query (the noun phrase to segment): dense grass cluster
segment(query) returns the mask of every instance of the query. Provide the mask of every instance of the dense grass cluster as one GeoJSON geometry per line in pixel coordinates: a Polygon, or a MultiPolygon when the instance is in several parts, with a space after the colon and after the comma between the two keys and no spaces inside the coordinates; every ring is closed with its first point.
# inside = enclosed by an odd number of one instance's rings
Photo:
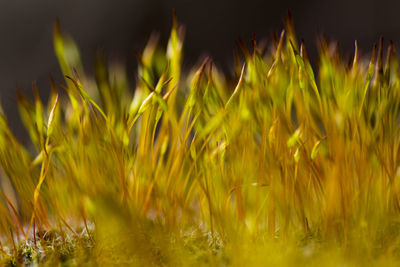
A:
{"type": "Polygon", "coordinates": [[[47,104],[42,102],[34,85],[35,102],[20,94],[18,100],[20,114],[32,141],[32,147],[25,147],[18,142],[10,130],[3,114],[0,118],[1,199],[0,204],[0,258],[4,264],[52,264],[135,265],[215,265],[219,266],[317,264],[398,264],[400,259],[400,73],[394,45],[390,44],[384,62],[382,41],[369,58],[360,58],[356,46],[354,58],[350,64],[342,60],[335,45],[320,40],[318,71],[312,69],[303,44],[296,41],[291,20],[287,18],[285,31],[267,46],[258,44],[254,39],[251,50],[240,44],[241,52],[236,61],[234,79],[227,78],[206,58],[201,65],[188,72],[181,72],[183,34],[175,19],[167,49],[163,49],[153,36],[139,57],[138,79],[133,94],[124,70],[117,66],[108,66],[104,57],[99,54],[95,66],[95,77],[86,76],[80,64],[78,51],[73,41],[61,32],[57,23],[54,32],[55,50],[66,82],[52,82],[51,96],[47,104]]]}

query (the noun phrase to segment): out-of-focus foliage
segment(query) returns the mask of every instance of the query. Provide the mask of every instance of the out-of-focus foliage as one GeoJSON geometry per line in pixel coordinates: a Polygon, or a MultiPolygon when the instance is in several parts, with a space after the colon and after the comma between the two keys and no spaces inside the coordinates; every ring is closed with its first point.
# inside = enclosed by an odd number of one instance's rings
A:
{"type": "Polygon", "coordinates": [[[398,265],[400,258],[400,154],[400,86],[399,67],[393,43],[389,45],[385,61],[382,41],[368,59],[359,57],[357,47],[352,64],[345,63],[338,54],[336,46],[323,40],[319,42],[320,58],[316,72],[307,57],[304,44],[296,41],[291,20],[287,18],[285,31],[268,47],[260,47],[255,40],[251,50],[240,44],[243,58],[236,61],[234,81],[227,79],[207,58],[201,65],[188,72],[181,72],[183,32],[174,19],[171,36],[165,51],[153,36],[139,57],[138,79],[135,88],[131,90],[124,69],[107,65],[104,55],[99,54],[96,60],[94,78],[86,76],[82,69],[76,44],[64,35],[56,23],[54,35],[55,51],[66,80],[61,82],[52,81],[52,91],[47,103],[42,101],[34,84],[35,102],[20,94],[18,100],[19,111],[34,146],[28,149],[19,143],[9,129],[5,115],[0,116],[1,199],[0,204],[0,257],[5,264],[52,264],[135,265],[219,265],[317,265],[359,264],[398,265]],[[65,97],[59,96],[59,90],[66,91],[65,97]]]}

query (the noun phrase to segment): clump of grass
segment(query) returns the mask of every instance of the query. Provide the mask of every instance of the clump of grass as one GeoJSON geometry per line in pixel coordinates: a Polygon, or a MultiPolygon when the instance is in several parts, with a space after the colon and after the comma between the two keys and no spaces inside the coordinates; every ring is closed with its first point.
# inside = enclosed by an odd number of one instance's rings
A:
{"type": "Polygon", "coordinates": [[[200,65],[187,72],[181,71],[183,32],[175,18],[166,50],[159,45],[156,35],[152,37],[139,57],[138,79],[132,94],[124,69],[108,65],[103,54],[97,57],[94,77],[85,76],[74,41],[62,33],[57,22],[54,33],[55,51],[65,78],[64,82],[51,81],[51,95],[47,103],[42,101],[34,84],[34,103],[21,94],[18,98],[18,106],[24,123],[32,141],[32,147],[23,147],[9,129],[5,115],[0,116],[0,156],[1,172],[0,233],[2,261],[10,265],[33,264],[157,265],[319,265],[358,264],[395,265],[399,263],[400,233],[399,172],[400,154],[399,124],[400,87],[399,66],[394,45],[390,43],[384,60],[383,42],[374,48],[370,59],[359,56],[356,42],[354,60],[348,65],[338,53],[336,46],[323,40],[319,42],[320,59],[317,72],[312,68],[303,42],[297,43],[290,17],[287,17],[285,31],[267,47],[259,45],[254,39],[251,50],[240,44],[242,57],[237,57],[233,80],[226,77],[208,58],[200,65]]]}

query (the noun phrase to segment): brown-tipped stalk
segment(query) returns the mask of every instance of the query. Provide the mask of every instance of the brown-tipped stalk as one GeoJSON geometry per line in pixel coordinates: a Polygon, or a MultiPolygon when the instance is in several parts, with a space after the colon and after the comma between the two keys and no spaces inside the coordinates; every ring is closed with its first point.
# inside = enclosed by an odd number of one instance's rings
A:
{"type": "Polygon", "coordinates": [[[353,72],[356,72],[358,68],[359,59],[359,55],[358,42],[359,41],[355,40],[354,45],[355,49],[354,47],[354,55],[352,67],[353,72]]]}
{"type": "Polygon", "coordinates": [[[381,83],[382,82],[383,74],[383,37],[381,37],[379,42],[378,51],[375,67],[374,78],[372,84],[373,86],[377,85],[377,83],[381,83]]]}

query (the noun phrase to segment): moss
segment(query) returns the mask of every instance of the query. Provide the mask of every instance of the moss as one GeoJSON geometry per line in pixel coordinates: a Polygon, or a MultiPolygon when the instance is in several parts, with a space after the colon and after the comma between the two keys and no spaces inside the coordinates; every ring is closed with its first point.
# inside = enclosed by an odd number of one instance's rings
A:
{"type": "Polygon", "coordinates": [[[193,266],[294,265],[298,266],[343,265],[398,265],[399,259],[400,129],[398,119],[400,107],[400,73],[394,45],[390,44],[384,61],[383,40],[369,58],[359,57],[357,45],[351,64],[339,54],[335,45],[322,40],[318,43],[320,54],[318,69],[314,69],[307,56],[305,44],[297,42],[290,17],[287,17],[280,39],[271,41],[270,47],[261,47],[255,39],[250,49],[240,43],[241,56],[237,57],[231,74],[222,73],[209,57],[193,68],[182,68],[184,32],[175,19],[169,41],[165,49],[153,36],[139,57],[137,83],[130,86],[123,66],[109,66],[104,56],[97,57],[94,77],[85,73],[79,61],[79,51],[73,40],[62,32],[59,23],[55,25],[54,39],[55,51],[66,81],[51,81],[51,93],[48,102],[42,101],[34,84],[34,102],[21,94],[17,103],[25,126],[32,140],[32,147],[26,147],[19,143],[10,130],[5,115],[0,115],[0,164],[3,170],[2,179],[8,180],[14,190],[1,191],[0,214],[1,260],[4,265],[125,266],[193,266]]]}

